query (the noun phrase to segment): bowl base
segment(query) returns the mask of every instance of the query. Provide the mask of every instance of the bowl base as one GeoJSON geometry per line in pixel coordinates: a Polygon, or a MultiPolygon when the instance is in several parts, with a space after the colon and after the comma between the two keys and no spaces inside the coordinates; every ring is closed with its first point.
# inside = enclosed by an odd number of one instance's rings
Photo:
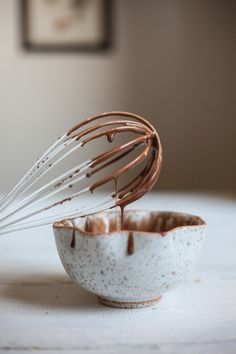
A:
{"type": "Polygon", "coordinates": [[[140,301],[124,302],[116,301],[108,299],[98,296],[98,301],[102,304],[106,306],[124,309],[128,309],[141,308],[148,307],[153,305],[160,301],[161,297],[162,296],[158,296],[149,300],[144,301],[140,301]]]}

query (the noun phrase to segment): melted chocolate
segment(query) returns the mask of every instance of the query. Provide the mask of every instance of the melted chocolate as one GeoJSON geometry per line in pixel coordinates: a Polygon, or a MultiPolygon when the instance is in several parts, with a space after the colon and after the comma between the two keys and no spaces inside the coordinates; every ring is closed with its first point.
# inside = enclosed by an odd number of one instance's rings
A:
{"type": "MultiPolygon", "coordinates": [[[[56,188],[59,187],[64,184],[64,182],[68,181],[68,180],[73,178],[74,176],[80,172],[79,168],[78,170],[77,168],[71,175],[67,176],[53,186],[56,188]]],[[[70,186],[73,186],[71,185],[68,186],[71,188],[70,186]]]]}
{"type": "Polygon", "coordinates": [[[107,133],[107,138],[108,142],[112,143],[114,139],[115,135],[115,132],[110,132],[112,133],[107,133]]]}
{"type": "Polygon", "coordinates": [[[76,231],[74,223],[73,219],[72,221],[71,219],[73,227],[72,230],[72,237],[70,246],[71,248],[75,248],[76,244],[75,231],[76,231]]]}
{"type": "Polygon", "coordinates": [[[131,230],[128,235],[128,245],[127,250],[129,255],[135,254],[134,253],[134,238],[133,233],[131,230]]]}
{"type": "MultiPolygon", "coordinates": [[[[134,133],[140,136],[120,146],[112,148],[106,152],[99,155],[92,160],[91,167],[92,170],[86,174],[88,178],[108,166],[114,163],[122,158],[132,151],[138,146],[144,145],[143,151],[134,159],[104,178],[93,184],[90,188],[91,193],[96,189],[113,180],[115,183],[115,192],[113,197],[115,198],[115,206],[121,208],[121,230],[124,226],[124,210],[126,206],[140,198],[152,188],[156,182],[159,176],[162,162],[162,149],[159,137],[155,129],[147,120],[140,116],[125,112],[108,112],[96,116],[90,117],[77,125],[68,131],[67,135],[78,140],[84,138],[81,142],[81,147],[94,140],[106,136],[109,143],[113,142],[116,134],[126,132],[134,133]],[[119,189],[118,185],[119,179],[124,173],[134,168],[147,160],[147,163],[141,173],[124,186],[119,189]],[[112,121],[100,122],[78,133],[77,130],[95,120],[115,116],[125,117],[125,119],[119,119],[112,121]],[[84,139],[87,134],[108,126],[108,128],[84,139]],[[129,120],[126,118],[132,118],[133,120],[129,120]]],[[[134,244],[133,233],[130,233],[128,240],[128,253],[133,255],[134,249],[134,244]]],[[[117,219],[116,221],[116,229],[117,227],[117,219]]]]}

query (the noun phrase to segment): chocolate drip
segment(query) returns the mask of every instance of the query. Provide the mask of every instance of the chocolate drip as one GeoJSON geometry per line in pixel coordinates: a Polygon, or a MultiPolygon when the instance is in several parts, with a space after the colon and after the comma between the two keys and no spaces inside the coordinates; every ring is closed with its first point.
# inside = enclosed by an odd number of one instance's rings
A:
{"type": "MultiPolygon", "coordinates": [[[[81,142],[81,146],[83,146],[88,143],[94,140],[104,136],[108,136],[107,137],[108,142],[113,142],[114,138],[116,133],[129,132],[129,133],[132,132],[137,134],[141,134],[145,133],[145,130],[138,127],[128,126],[124,127],[118,127],[106,130],[98,133],[85,139],[81,142]]],[[[97,124],[97,128],[100,128],[99,124],[98,126],[97,124]]]]}
{"type": "Polygon", "coordinates": [[[108,142],[112,143],[114,139],[115,135],[115,132],[111,133],[113,132],[109,133],[107,133],[107,138],[108,142]]]}
{"type": "MultiPolygon", "coordinates": [[[[127,171],[132,169],[143,162],[146,158],[150,151],[151,146],[150,141],[149,141],[147,145],[141,154],[132,161],[114,172],[110,175],[93,184],[90,188],[91,191],[93,191],[99,187],[118,177],[122,175],[127,171]]],[[[107,158],[107,156],[112,157],[116,153],[124,150],[125,145],[132,148],[133,146],[140,138],[138,138],[120,147],[116,148],[115,148],[97,157],[94,161],[91,167],[95,166],[101,162],[105,161],[107,158]]],[[[142,137],[142,141],[146,139],[146,137],[142,137]]]]}
{"type": "Polygon", "coordinates": [[[127,250],[129,255],[135,254],[134,253],[134,238],[133,233],[131,230],[128,235],[128,245],[127,250]]]}
{"type": "Polygon", "coordinates": [[[72,221],[71,219],[73,227],[72,236],[70,247],[73,248],[75,248],[76,244],[75,231],[75,227],[73,219],[72,221]]]}
{"type": "Polygon", "coordinates": [[[120,205],[121,217],[121,230],[125,229],[124,228],[124,212],[125,206],[121,205],[120,205]]]}

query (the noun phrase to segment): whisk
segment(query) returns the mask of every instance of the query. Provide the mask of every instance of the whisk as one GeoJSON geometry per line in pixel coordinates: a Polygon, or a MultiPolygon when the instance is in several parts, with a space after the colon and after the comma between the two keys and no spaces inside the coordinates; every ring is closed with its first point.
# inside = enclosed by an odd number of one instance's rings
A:
{"type": "Polygon", "coordinates": [[[138,199],[153,187],[160,173],[162,158],[162,150],[159,137],[153,126],[144,118],[132,113],[116,111],[104,113],[87,118],[68,131],[55,142],[36,162],[16,185],[0,202],[0,235],[15,231],[50,224],[59,220],[89,215],[118,206],[122,207],[138,199]],[[136,135],[132,139],[95,156],[66,170],[68,160],[71,154],[78,151],[82,157],[84,149],[91,142],[106,137],[109,143],[115,142],[116,136],[127,132],[136,135]],[[81,183],[85,181],[91,182],[92,177],[99,175],[100,171],[119,162],[125,161],[125,159],[143,147],[141,151],[114,171],[83,188],[81,183]],[[92,197],[94,191],[111,181],[115,181],[115,191],[100,199],[94,201],[92,197]],[[121,176],[143,163],[144,168],[129,180],[124,186],[120,187],[118,181],[121,176]],[[54,171],[57,165],[64,170],[57,176],[41,186],[37,187],[38,182],[42,180],[49,172],[54,171]],[[68,203],[73,200],[80,200],[80,197],[86,193],[90,195],[85,205],[74,203],[68,203]],[[63,204],[71,205],[71,209],[63,208],[63,204]]]}

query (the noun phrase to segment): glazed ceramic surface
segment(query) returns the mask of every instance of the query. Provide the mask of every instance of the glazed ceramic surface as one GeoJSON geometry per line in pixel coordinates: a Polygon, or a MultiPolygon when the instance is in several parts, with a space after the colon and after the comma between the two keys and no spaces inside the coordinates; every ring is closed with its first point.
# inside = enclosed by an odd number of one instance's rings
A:
{"type": "Polygon", "coordinates": [[[115,220],[114,211],[96,215],[97,220],[103,220],[105,231],[93,234],[85,232],[86,217],[74,220],[74,228],[69,220],[53,224],[56,243],[60,258],[68,275],[82,287],[97,295],[104,304],[121,307],[135,307],[148,305],[159,299],[160,295],[189,279],[200,253],[203,243],[206,225],[201,218],[186,214],[167,212],[133,211],[126,211],[125,217],[133,231],[133,254],[128,253],[128,242],[130,235],[130,230],[109,232],[109,224],[115,220]],[[143,231],[135,230],[134,224],[138,228],[143,231]]]}

